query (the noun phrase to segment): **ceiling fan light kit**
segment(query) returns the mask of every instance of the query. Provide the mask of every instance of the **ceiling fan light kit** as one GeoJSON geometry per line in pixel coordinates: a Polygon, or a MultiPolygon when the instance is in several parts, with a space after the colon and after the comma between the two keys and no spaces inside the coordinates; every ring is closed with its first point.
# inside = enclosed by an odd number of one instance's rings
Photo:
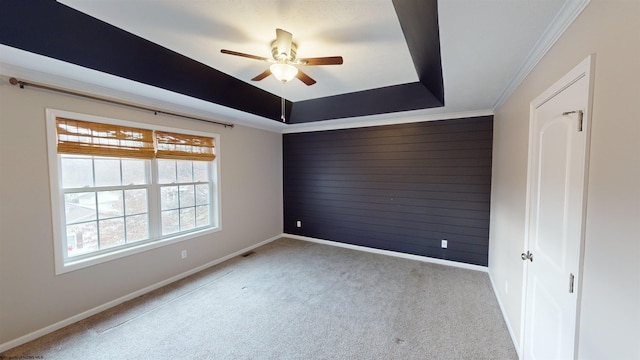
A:
{"type": "Polygon", "coordinates": [[[271,65],[269,69],[276,79],[283,83],[290,81],[297,75],[299,70],[295,66],[285,63],[276,63],[271,65]]]}

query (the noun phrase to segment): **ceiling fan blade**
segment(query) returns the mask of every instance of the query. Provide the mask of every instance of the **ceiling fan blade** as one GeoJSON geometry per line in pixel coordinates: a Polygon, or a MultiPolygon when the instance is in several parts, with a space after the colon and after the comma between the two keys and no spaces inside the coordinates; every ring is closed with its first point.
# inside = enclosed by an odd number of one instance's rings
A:
{"type": "Polygon", "coordinates": [[[271,69],[266,69],[265,71],[251,79],[253,81],[258,81],[262,80],[272,74],[273,73],[269,70],[271,69]]]}
{"type": "Polygon", "coordinates": [[[305,73],[299,70],[296,75],[296,77],[308,86],[310,86],[316,83],[316,81],[310,77],[305,73]]]}
{"type": "Polygon", "coordinates": [[[306,66],[327,65],[339,65],[343,64],[343,58],[340,56],[332,56],[330,57],[305,58],[298,59],[298,64],[306,66]]]}
{"type": "Polygon", "coordinates": [[[266,61],[270,61],[270,59],[268,58],[239,52],[223,49],[221,49],[221,53],[226,54],[237,56],[244,57],[257,60],[266,61]]]}
{"type": "Polygon", "coordinates": [[[291,59],[291,54],[292,34],[284,30],[277,28],[276,31],[276,44],[278,51],[278,56],[282,56],[287,59],[291,59]]]}

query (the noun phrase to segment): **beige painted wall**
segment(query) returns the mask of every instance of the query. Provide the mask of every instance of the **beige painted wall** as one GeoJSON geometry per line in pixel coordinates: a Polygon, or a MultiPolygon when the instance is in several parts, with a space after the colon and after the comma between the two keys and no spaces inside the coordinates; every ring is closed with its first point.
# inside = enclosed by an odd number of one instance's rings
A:
{"type": "Polygon", "coordinates": [[[528,140],[529,102],[590,54],[596,54],[595,79],[586,227],[581,309],[579,316],[579,341],[578,358],[583,359],[640,359],[640,351],[640,216],[640,0],[593,0],[506,102],[496,110],[494,128],[494,148],[489,269],[508,321],[515,336],[519,341],[521,321],[523,264],[519,257],[523,250],[528,140]]]}
{"type": "Polygon", "coordinates": [[[240,126],[230,129],[201,122],[172,118],[28,88],[23,90],[0,80],[0,345],[60,321],[273,237],[282,233],[282,157],[281,134],[240,126]],[[221,172],[222,230],[214,234],[167,246],[58,276],[54,276],[54,262],[45,127],[45,111],[47,107],[126,120],[130,120],[221,134],[221,172]],[[188,258],[182,261],[179,252],[187,248],[188,258]]]}

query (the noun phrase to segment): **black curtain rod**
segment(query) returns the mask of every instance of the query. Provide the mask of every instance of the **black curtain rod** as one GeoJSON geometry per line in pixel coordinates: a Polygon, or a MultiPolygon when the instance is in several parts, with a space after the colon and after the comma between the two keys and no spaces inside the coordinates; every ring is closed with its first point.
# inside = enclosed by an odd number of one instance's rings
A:
{"type": "Polygon", "coordinates": [[[22,90],[25,86],[29,86],[49,90],[86,98],[90,99],[114,104],[134,108],[151,112],[155,114],[162,114],[194,120],[201,121],[232,128],[235,126],[234,124],[190,116],[159,110],[138,105],[122,102],[110,99],[93,96],[76,92],[43,85],[30,83],[11,77],[9,80],[10,84],[15,85],[19,85],[22,90]]]}

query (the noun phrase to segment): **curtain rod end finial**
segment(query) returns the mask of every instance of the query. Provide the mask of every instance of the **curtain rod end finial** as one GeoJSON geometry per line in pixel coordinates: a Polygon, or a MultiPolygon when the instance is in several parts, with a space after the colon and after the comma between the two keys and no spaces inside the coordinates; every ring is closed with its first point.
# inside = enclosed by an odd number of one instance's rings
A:
{"type": "Polygon", "coordinates": [[[9,80],[10,84],[13,85],[19,85],[21,89],[25,89],[24,88],[25,83],[22,82],[13,77],[12,76],[9,80]]]}

